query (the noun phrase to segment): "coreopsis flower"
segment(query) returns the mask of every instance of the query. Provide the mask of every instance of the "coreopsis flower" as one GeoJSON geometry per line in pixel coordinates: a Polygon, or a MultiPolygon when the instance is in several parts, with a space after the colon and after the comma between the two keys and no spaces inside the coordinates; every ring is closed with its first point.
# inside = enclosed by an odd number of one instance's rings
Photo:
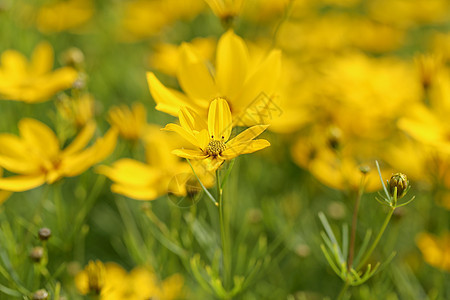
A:
{"type": "Polygon", "coordinates": [[[181,44],[181,55],[177,75],[178,81],[185,94],[166,87],[160,82],[152,72],[147,73],[147,78],[151,94],[157,104],[156,109],[176,116],[181,108],[185,106],[194,111],[202,117],[206,117],[211,103],[214,99],[221,98],[228,102],[234,121],[239,121],[238,123],[248,125],[261,124],[258,115],[266,115],[268,107],[261,104],[272,101],[271,97],[281,73],[281,52],[273,49],[258,65],[251,65],[248,49],[243,39],[239,37],[231,30],[222,35],[217,45],[216,60],[216,68],[214,72],[197,53],[190,44],[185,43],[181,44]]]}
{"type": "Polygon", "coordinates": [[[92,0],[69,0],[67,1],[61,1],[55,2],[42,6],[39,10],[37,16],[37,28],[42,32],[48,33],[65,31],[66,30],[77,28],[87,23],[92,17],[94,13],[94,4],[92,0]]]}
{"type": "Polygon", "coordinates": [[[96,127],[93,122],[88,123],[80,132],[68,146],[62,149],[57,137],[49,127],[37,120],[25,118],[20,121],[18,127],[19,127],[20,137],[7,133],[0,134],[0,166],[9,171],[18,174],[12,176],[0,178],[0,189],[12,191],[25,191],[39,186],[45,183],[51,184],[64,177],[72,177],[80,174],[93,165],[107,157],[114,149],[116,143],[117,135],[116,130],[112,129],[107,132],[104,137],[98,138],[92,146],[85,148],[91,139],[95,132],[96,127]]]}
{"type": "Polygon", "coordinates": [[[140,103],[134,103],[131,109],[127,105],[114,106],[109,110],[108,115],[108,121],[112,127],[117,128],[119,133],[122,138],[132,141],[136,141],[143,137],[148,127],[147,120],[147,113],[145,107],[140,103]]]}
{"type": "Polygon", "coordinates": [[[191,144],[190,147],[174,150],[172,153],[180,157],[197,160],[206,160],[210,169],[215,170],[226,160],[230,160],[242,154],[252,153],[270,146],[270,144],[267,140],[261,139],[254,140],[254,138],[260,135],[269,125],[256,125],[249,128],[230,140],[229,140],[233,127],[231,111],[227,101],[222,98],[214,99],[209,108],[207,123],[197,114],[192,110],[185,107],[180,110],[179,119],[181,126],[176,124],[170,124],[166,125],[165,130],[174,131],[191,144]]]}
{"type": "Polygon", "coordinates": [[[77,73],[72,67],[65,67],[52,71],[54,56],[52,46],[48,43],[42,41],[34,50],[29,63],[24,55],[14,50],[7,50],[3,52],[1,56],[0,77],[0,99],[22,101],[32,103],[48,101],[54,94],[71,86],[77,78],[77,73]]]}
{"type": "MultiPolygon", "coordinates": [[[[133,159],[123,158],[115,162],[110,166],[102,165],[96,168],[97,172],[106,176],[113,181],[111,188],[113,192],[138,200],[153,200],[163,195],[170,193],[179,196],[185,196],[188,192],[188,184],[196,184],[196,180],[188,163],[180,161],[179,158],[171,154],[171,151],[180,145],[179,139],[175,136],[166,132],[162,132],[158,126],[154,125],[149,125],[144,138],[144,142],[146,150],[146,162],[141,162],[133,159]]],[[[206,172],[205,168],[198,165],[194,165],[194,169],[204,185],[208,187],[214,185],[214,175],[206,172]]]]}
{"type": "Polygon", "coordinates": [[[128,273],[120,266],[114,263],[103,263],[99,261],[90,261],[84,270],[77,274],[75,278],[75,283],[79,292],[84,295],[97,295],[100,300],[127,300],[156,299],[173,300],[178,299],[182,296],[184,283],[182,276],[175,274],[161,281],[157,277],[150,269],[143,267],[136,267],[128,273]]]}
{"type": "Polygon", "coordinates": [[[448,272],[450,272],[450,233],[446,232],[441,236],[436,236],[429,233],[423,232],[418,235],[416,239],[416,243],[422,253],[425,261],[432,266],[448,272]]]}
{"type": "Polygon", "coordinates": [[[93,120],[94,116],[94,99],[92,95],[86,93],[77,98],[64,97],[58,100],[56,103],[57,110],[60,116],[66,121],[72,124],[77,128],[81,129],[83,127],[89,122],[93,120]]]}

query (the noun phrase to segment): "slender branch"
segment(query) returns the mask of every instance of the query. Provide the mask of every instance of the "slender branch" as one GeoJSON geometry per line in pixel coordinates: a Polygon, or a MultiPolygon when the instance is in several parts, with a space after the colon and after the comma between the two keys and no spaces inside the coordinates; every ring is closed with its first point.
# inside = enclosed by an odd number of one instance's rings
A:
{"type": "Polygon", "coordinates": [[[359,264],[357,268],[357,270],[364,266],[364,265],[371,255],[381,238],[392,216],[395,209],[395,207],[391,207],[389,212],[376,238],[371,246],[359,264]]]}

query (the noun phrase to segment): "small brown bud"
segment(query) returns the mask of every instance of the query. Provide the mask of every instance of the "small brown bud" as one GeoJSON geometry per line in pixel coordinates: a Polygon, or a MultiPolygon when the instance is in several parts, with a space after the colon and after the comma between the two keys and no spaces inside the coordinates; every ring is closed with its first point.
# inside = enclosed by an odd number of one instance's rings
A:
{"type": "Polygon", "coordinates": [[[33,294],[33,300],[47,300],[48,298],[48,292],[46,290],[42,289],[37,291],[33,294]]]}
{"type": "Polygon", "coordinates": [[[409,180],[408,180],[406,175],[402,173],[397,173],[392,175],[390,180],[388,181],[389,185],[389,192],[391,196],[394,196],[395,190],[396,187],[397,189],[397,199],[399,199],[403,197],[406,193],[409,186],[409,180]]]}
{"type": "Polygon", "coordinates": [[[38,246],[39,247],[34,247],[31,251],[29,257],[35,262],[40,262],[42,258],[44,255],[44,249],[42,247],[38,246]]]}
{"type": "Polygon", "coordinates": [[[40,240],[42,241],[46,241],[47,240],[51,237],[51,233],[52,234],[50,229],[45,227],[40,229],[39,230],[38,235],[40,240]]]}

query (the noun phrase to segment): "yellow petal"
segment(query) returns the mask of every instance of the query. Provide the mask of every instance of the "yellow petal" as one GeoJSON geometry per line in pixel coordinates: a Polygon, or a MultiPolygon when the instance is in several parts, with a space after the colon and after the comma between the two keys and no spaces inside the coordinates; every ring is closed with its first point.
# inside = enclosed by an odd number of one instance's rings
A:
{"type": "Polygon", "coordinates": [[[122,185],[143,186],[153,185],[161,176],[161,172],[158,170],[148,165],[138,161],[131,159],[125,158],[117,161],[113,163],[111,167],[105,166],[99,166],[96,168],[96,172],[105,175],[113,181],[122,185]]]}
{"type": "Polygon", "coordinates": [[[191,99],[201,99],[208,102],[219,94],[213,78],[204,61],[197,56],[189,44],[184,43],[181,45],[180,62],[177,74],[177,77],[182,88],[191,99]]]}
{"type": "Polygon", "coordinates": [[[230,140],[227,144],[228,147],[233,147],[234,144],[238,144],[243,142],[247,142],[254,139],[254,138],[258,136],[264,131],[268,128],[268,125],[256,125],[249,128],[242,132],[234,138],[230,140]]]}
{"type": "Polygon", "coordinates": [[[172,154],[177,155],[177,156],[189,159],[199,160],[200,159],[204,159],[208,157],[206,154],[199,150],[180,149],[177,149],[172,151],[172,154]]]}
{"type": "Polygon", "coordinates": [[[248,50],[244,41],[231,30],[223,35],[218,42],[216,60],[216,81],[221,93],[230,99],[234,99],[243,86],[247,75],[249,58],[248,50]]]}
{"type": "Polygon", "coordinates": [[[259,140],[253,140],[251,141],[238,144],[234,144],[233,147],[230,147],[223,151],[221,155],[222,158],[229,160],[236,157],[240,155],[251,153],[252,153],[270,146],[270,144],[267,140],[261,139],[257,139],[259,140]]]}
{"type": "Polygon", "coordinates": [[[39,121],[33,119],[25,118],[20,121],[18,126],[19,128],[20,134],[26,143],[40,155],[48,158],[52,158],[56,156],[59,152],[59,142],[56,136],[53,132],[48,126],[44,124],[39,121]]]}
{"type": "Polygon", "coordinates": [[[166,130],[175,132],[179,135],[184,139],[193,145],[197,147],[200,147],[199,143],[197,139],[193,134],[193,133],[182,127],[178,125],[172,123],[168,123],[163,130],[166,130]]]}
{"type": "Polygon", "coordinates": [[[8,77],[18,78],[20,76],[26,73],[27,69],[27,65],[28,65],[26,57],[22,54],[14,50],[7,50],[2,53],[1,60],[2,68],[0,69],[8,75],[8,77]]]}
{"type": "Polygon", "coordinates": [[[38,174],[36,175],[23,175],[0,178],[0,189],[8,191],[19,192],[30,190],[39,186],[45,183],[45,174],[38,174]]]}
{"type": "Polygon", "coordinates": [[[50,72],[53,66],[54,59],[54,55],[52,47],[49,43],[45,42],[41,42],[34,50],[32,55],[30,68],[30,72],[37,76],[42,75],[48,72],[50,72]]]}
{"type": "Polygon", "coordinates": [[[153,200],[160,196],[157,189],[155,188],[156,184],[155,186],[143,187],[129,186],[118,184],[113,184],[111,187],[111,191],[115,193],[123,195],[133,199],[140,200],[153,200]]]}
{"type": "Polygon", "coordinates": [[[220,98],[213,101],[210,106],[208,114],[208,129],[210,137],[217,140],[227,141],[231,134],[232,126],[232,117],[230,109],[228,104],[226,100],[220,98]]]}
{"type": "Polygon", "coordinates": [[[180,124],[183,128],[188,129],[191,131],[196,130],[196,131],[200,131],[203,129],[207,129],[207,125],[203,118],[200,116],[193,110],[187,107],[182,107],[184,108],[181,108],[178,116],[180,123],[180,124]]]}
{"type": "Polygon", "coordinates": [[[89,121],[84,127],[69,146],[66,147],[63,151],[63,155],[70,155],[77,152],[82,150],[89,142],[94,134],[95,133],[96,125],[94,121],[89,121]]]}
{"type": "Polygon", "coordinates": [[[281,51],[277,50],[272,50],[266,59],[262,62],[257,70],[246,81],[242,90],[242,92],[238,97],[239,103],[232,102],[232,105],[239,111],[246,108],[259,96],[264,93],[269,97],[277,85],[281,74],[281,51]]]}
{"type": "Polygon", "coordinates": [[[207,130],[205,129],[201,131],[200,132],[197,136],[198,143],[200,147],[203,151],[205,151],[210,140],[209,134],[207,130]]]}
{"type": "Polygon", "coordinates": [[[197,107],[195,103],[181,93],[172,89],[166,88],[156,77],[153,72],[147,72],[147,80],[149,87],[150,92],[153,98],[156,103],[156,108],[157,110],[165,112],[174,116],[177,116],[181,107],[185,106],[189,106],[195,109],[197,107]]]}
{"type": "Polygon", "coordinates": [[[11,157],[0,155],[0,166],[12,172],[22,174],[33,174],[40,171],[40,166],[38,163],[31,159],[24,159],[16,157],[11,157]]]}

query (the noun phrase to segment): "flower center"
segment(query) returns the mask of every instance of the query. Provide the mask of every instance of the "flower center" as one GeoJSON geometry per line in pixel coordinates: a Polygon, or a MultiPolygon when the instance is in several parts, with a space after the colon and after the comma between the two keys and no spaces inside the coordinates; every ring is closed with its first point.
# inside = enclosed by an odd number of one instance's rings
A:
{"type": "Polygon", "coordinates": [[[226,148],[226,146],[224,142],[223,141],[211,139],[209,143],[208,144],[207,149],[206,149],[208,154],[214,157],[215,157],[221,154],[226,148]]]}

